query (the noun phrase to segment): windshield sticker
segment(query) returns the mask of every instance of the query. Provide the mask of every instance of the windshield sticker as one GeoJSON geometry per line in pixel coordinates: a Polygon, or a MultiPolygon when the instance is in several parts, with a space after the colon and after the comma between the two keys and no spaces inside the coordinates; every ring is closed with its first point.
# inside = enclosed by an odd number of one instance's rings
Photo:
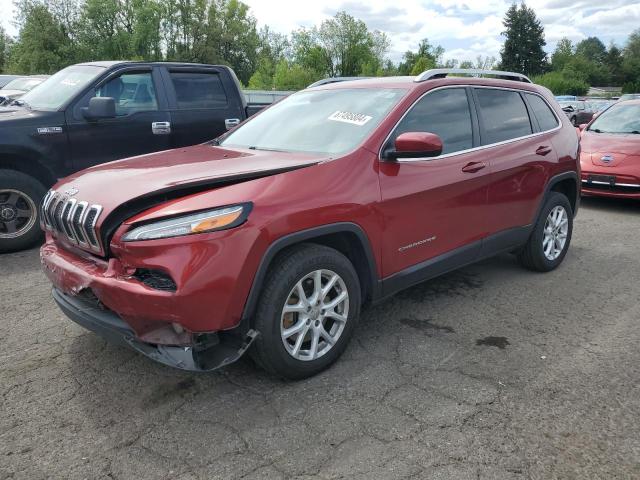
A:
{"type": "Polygon", "coordinates": [[[342,122],[362,126],[364,125],[372,119],[372,117],[367,115],[349,112],[343,111],[337,111],[328,117],[328,120],[342,122]]]}

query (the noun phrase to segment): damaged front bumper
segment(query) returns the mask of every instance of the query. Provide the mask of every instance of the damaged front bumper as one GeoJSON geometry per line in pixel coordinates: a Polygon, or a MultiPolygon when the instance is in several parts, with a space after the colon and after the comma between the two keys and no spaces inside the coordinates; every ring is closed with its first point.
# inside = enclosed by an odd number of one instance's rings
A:
{"type": "Polygon", "coordinates": [[[168,366],[184,370],[202,372],[215,370],[237,361],[249,348],[259,333],[251,328],[244,335],[238,331],[226,331],[208,335],[206,343],[199,343],[189,346],[174,346],[154,344],[143,342],[137,339],[133,330],[117,315],[113,312],[102,308],[81,298],[67,295],[54,287],[52,294],[54,299],[62,311],[74,322],[113,343],[130,347],[153,360],[168,366]]]}

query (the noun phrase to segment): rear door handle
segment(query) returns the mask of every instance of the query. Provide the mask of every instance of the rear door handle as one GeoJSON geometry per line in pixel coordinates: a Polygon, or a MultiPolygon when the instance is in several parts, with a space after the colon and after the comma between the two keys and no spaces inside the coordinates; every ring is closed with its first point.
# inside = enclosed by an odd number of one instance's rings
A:
{"type": "Polygon", "coordinates": [[[462,172],[469,173],[475,173],[485,168],[486,164],[483,162],[470,162],[462,168],[462,172]]]}
{"type": "Polygon", "coordinates": [[[547,146],[541,146],[537,148],[536,153],[536,154],[541,156],[545,156],[551,152],[552,151],[551,147],[547,146]]]}
{"type": "Polygon", "coordinates": [[[152,122],[151,126],[152,128],[152,133],[155,135],[167,135],[171,133],[171,123],[169,122],[152,122]]]}
{"type": "Polygon", "coordinates": [[[230,119],[225,119],[225,126],[227,130],[229,130],[235,127],[240,124],[240,119],[238,118],[228,118],[230,119]]]}

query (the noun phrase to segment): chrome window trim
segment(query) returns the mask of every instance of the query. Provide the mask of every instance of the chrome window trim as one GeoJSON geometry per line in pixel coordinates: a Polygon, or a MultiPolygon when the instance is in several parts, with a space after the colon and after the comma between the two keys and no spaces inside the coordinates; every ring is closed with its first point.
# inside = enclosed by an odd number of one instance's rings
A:
{"type": "MultiPolygon", "coordinates": [[[[500,146],[554,132],[562,129],[562,121],[546,99],[539,93],[523,89],[492,86],[461,84],[463,85],[448,85],[435,88],[426,92],[416,99],[393,127],[382,143],[378,153],[378,161],[388,161],[382,157],[384,147],[398,126],[419,101],[431,93],[442,89],[463,88],[477,88],[513,91],[519,93],[528,93],[539,96],[551,110],[558,124],[555,128],[499,142],[458,151],[434,157],[424,157],[404,159],[396,159],[392,163],[410,163],[426,161],[431,161],[453,157],[464,154],[500,146]]],[[[528,104],[524,103],[529,115],[534,114],[529,111],[528,104]]]]}

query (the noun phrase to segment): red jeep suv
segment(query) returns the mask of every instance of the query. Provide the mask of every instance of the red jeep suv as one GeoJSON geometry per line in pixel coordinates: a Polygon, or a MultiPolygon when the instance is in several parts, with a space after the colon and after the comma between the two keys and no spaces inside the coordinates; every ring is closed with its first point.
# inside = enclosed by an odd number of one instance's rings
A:
{"type": "Polygon", "coordinates": [[[293,94],[210,143],[136,157],[87,169],[59,182],[44,198],[42,219],[47,239],[41,251],[42,265],[53,284],[53,297],[65,314],[83,327],[128,346],[161,363],[187,370],[212,370],[235,361],[247,350],[264,369],[283,377],[302,378],[317,373],[335,361],[344,350],[356,326],[363,302],[376,302],[414,284],[502,252],[515,252],[522,265],[537,271],[549,271],[560,265],[569,247],[580,191],[578,134],[548,90],[532,84],[526,76],[497,71],[431,70],[419,76],[354,80],[325,84],[293,94]]]}

